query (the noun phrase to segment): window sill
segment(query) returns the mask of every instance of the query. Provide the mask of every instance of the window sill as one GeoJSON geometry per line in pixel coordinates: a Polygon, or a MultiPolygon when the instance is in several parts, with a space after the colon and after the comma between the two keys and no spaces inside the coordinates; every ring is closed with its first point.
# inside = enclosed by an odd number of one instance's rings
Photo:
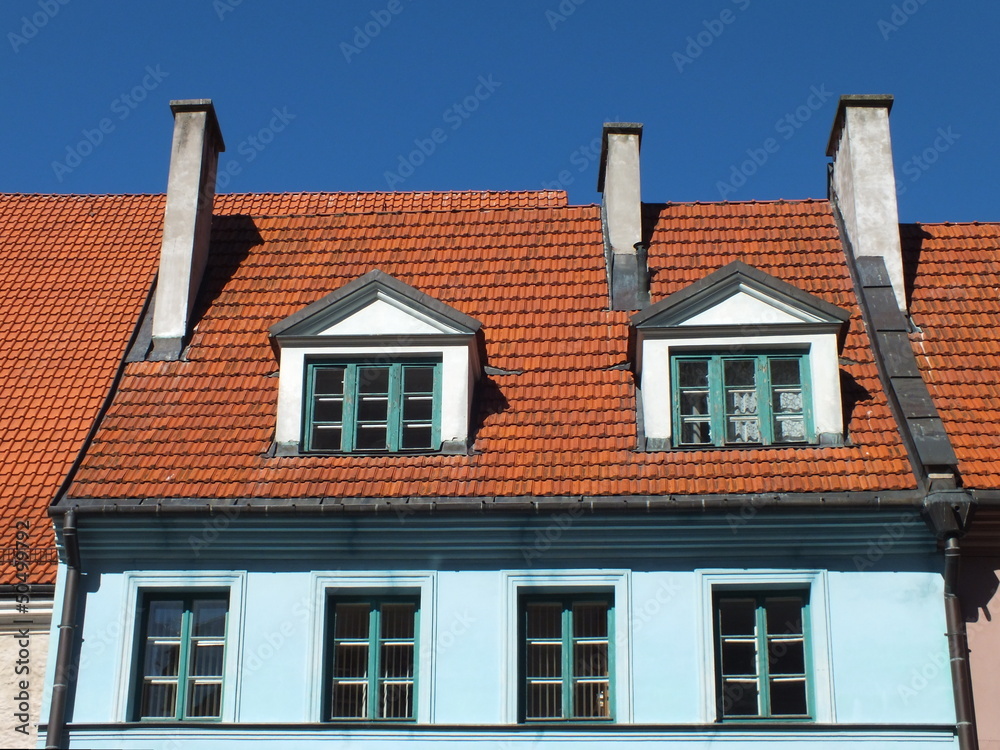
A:
{"type": "Polygon", "coordinates": [[[273,443],[265,454],[265,458],[282,457],[326,457],[377,458],[390,459],[396,457],[469,455],[471,452],[468,445],[465,441],[445,441],[438,450],[391,451],[380,452],[376,451],[366,452],[321,452],[317,451],[305,452],[300,449],[300,443],[273,443]]]}

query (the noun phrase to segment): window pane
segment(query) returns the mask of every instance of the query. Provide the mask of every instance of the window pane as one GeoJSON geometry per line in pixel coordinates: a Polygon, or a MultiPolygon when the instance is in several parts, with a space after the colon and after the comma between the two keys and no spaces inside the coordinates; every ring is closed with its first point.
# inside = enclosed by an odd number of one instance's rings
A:
{"type": "Polygon", "coordinates": [[[768,648],[769,654],[769,671],[773,676],[784,675],[803,675],[805,671],[804,643],[801,637],[777,637],[769,640],[768,648]]]}
{"type": "Polygon", "coordinates": [[[772,408],[776,415],[800,413],[803,411],[803,397],[800,390],[774,390],[772,401],[772,408]]]}
{"type": "Polygon", "coordinates": [[[678,361],[678,369],[679,387],[684,388],[694,387],[697,388],[708,388],[708,383],[709,361],[707,360],[682,360],[678,361]]]}
{"type": "Polygon", "coordinates": [[[544,683],[529,683],[527,693],[526,718],[533,719],[556,718],[562,718],[562,682],[546,682],[544,683]]]}
{"type": "Polygon", "coordinates": [[[756,381],[755,376],[756,360],[752,359],[728,359],[724,361],[725,384],[727,388],[738,387],[753,387],[756,381]]]}
{"type": "Polygon", "coordinates": [[[184,602],[180,600],[155,600],[148,603],[147,637],[180,637],[181,631],[181,623],[184,610],[184,602]]]}
{"type": "Polygon", "coordinates": [[[356,440],[356,448],[359,450],[385,450],[387,446],[387,430],[385,426],[373,425],[358,425],[356,440]]]}
{"type": "Polygon", "coordinates": [[[805,421],[803,417],[796,417],[792,418],[784,417],[778,417],[775,422],[776,428],[775,430],[777,442],[800,442],[806,439],[805,421]]]}
{"type": "Polygon", "coordinates": [[[221,716],[221,694],[222,688],[221,683],[214,682],[204,683],[199,682],[190,686],[189,704],[187,716],[193,718],[216,718],[221,716]]]}
{"type": "Polygon", "coordinates": [[[765,599],[767,628],[768,634],[802,634],[802,609],[805,601],[799,597],[779,597],[765,599]]]}
{"type": "Polygon", "coordinates": [[[314,393],[318,395],[343,395],[344,389],[344,378],[345,368],[341,367],[316,367],[314,370],[314,393]]]}
{"type": "Polygon", "coordinates": [[[562,638],[562,614],[563,608],[561,604],[553,603],[532,603],[526,606],[527,618],[527,635],[528,639],[537,638],[562,638]]]}
{"type": "Polygon", "coordinates": [[[724,635],[754,635],[756,631],[756,603],[754,599],[724,599],[719,601],[720,633],[724,635]]]}
{"type": "Polygon", "coordinates": [[[333,672],[334,678],[366,678],[368,671],[368,665],[369,645],[367,641],[362,643],[353,642],[339,643],[335,645],[333,672]]]}
{"type": "Polygon", "coordinates": [[[368,685],[366,680],[365,682],[338,682],[333,685],[331,713],[332,718],[367,718],[367,693],[368,685]]]}
{"type": "Polygon", "coordinates": [[[314,426],[311,435],[311,449],[316,450],[340,450],[342,431],[340,427],[322,426],[314,426]]]}
{"type": "Polygon", "coordinates": [[[574,677],[608,677],[608,642],[597,642],[585,641],[574,644],[574,677]]]}
{"type": "Polygon", "coordinates": [[[576,603],[573,607],[573,636],[578,637],[601,637],[606,638],[608,633],[607,625],[608,619],[608,605],[602,601],[592,603],[576,603]]]}
{"type": "Polygon", "coordinates": [[[410,425],[405,425],[403,429],[402,445],[401,449],[414,449],[429,448],[433,447],[432,442],[432,426],[410,425]]]}
{"type": "Polygon", "coordinates": [[[388,415],[388,398],[385,396],[364,396],[359,398],[357,410],[357,418],[359,422],[386,422],[388,415]]]}
{"type": "Polygon", "coordinates": [[[404,398],[403,407],[403,419],[407,421],[430,421],[433,416],[433,398],[426,396],[408,396],[404,398]]]}
{"type": "Polygon", "coordinates": [[[314,422],[341,422],[343,417],[343,401],[342,397],[317,397],[314,402],[313,415],[314,422]]]}
{"type": "Polygon", "coordinates": [[[389,389],[389,373],[390,371],[388,367],[358,367],[358,392],[364,394],[387,394],[389,389]]]}
{"type": "Polygon", "coordinates": [[[173,640],[147,639],[146,650],[146,657],[144,667],[144,676],[149,677],[175,677],[179,676],[180,658],[180,640],[173,640]]]}
{"type": "Polygon", "coordinates": [[[414,656],[414,647],[412,642],[404,643],[397,643],[386,643],[382,645],[380,658],[381,672],[381,678],[408,678],[413,676],[414,656]]]}
{"type": "Polygon", "coordinates": [[[756,444],[761,442],[759,425],[759,421],[756,417],[750,418],[743,418],[731,417],[727,419],[727,441],[731,443],[752,443],[756,444]]]}
{"type": "Polygon", "coordinates": [[[391,639],[408,638],[413,639],[415,630],[415,603],[391,603],[382,605],[381,612],[381,622],[382,638],[391,639]]]}
{"type": "Polygon", "coordinates": [[[680,407],[682,415],[704,415],[709,413],[709,396],[708,391],[686,391],[681,393],[680,400],[680,407]]]}
{"type": "Polygon", "coordinates": [[[166,683],[144,683],[140,709],[141,718],[174,718],[176,711],[177,684],[172,682],[166,683]]]}
{"type": "Polygon", "coordinates": [[[383,684],[380,709],[380,718],[391,719],[405,719],[412,718],[413,712],[413,686],[411,682],[383,684]]]}
{"type": "Polygon", "coordinates": [[[224,644],[215,641],[207,642],[202,641],[192,645],[192,655],[191,674],[195,676],[222,676],[224,659],[224,644]]]}
{"type": "Polygon", "coordinates": [[[577,683],[575,687],[573,712],[574,718],[610,718],[609,683],[606,681],[588,681],[577,683]]]}
{"type": "Polygon", "coordinates": [[[728,680],[724,680],[722,700],[724,716],[756,716],[760,714],[757,682],[753,680],[728,680]]]}
{"type": "Polygon", "coordinates": [[[727,391],[727,414],[734,415],[755,415],[758,411],[757,395],[755,390],[737,390],[731,389],[727,391]]]}
{"type": "Polygon", "coordinates": [[[751,639],[734,640],[727,638],[721,643],[722,661],[721,667],[723,674],[730,676],[757,676],[757,652],[755,640],[751,639]]]}
{"type": "Polygon", "coordinates": [[[789,680],[785,679],[776,679],[771,681],[770,689],[771,711],[771,716],[799,716],[807,714],[806,684],[804,679],[789,680]]]}
{"type": "Polygon", "coordinates": [[[368,638],[369,630],[369,605],[365,603],[351,604],[338,603],[335,608],[335,627],[334,634],[335,638],[368,638]]]}
{"type": "Polygon", "coordinates": [[[223,637],[225,633],[228,604],[225,600],[195,600],[193,604],[192,623],[192,635],[196,637],[208,636],[215,637],[223,637]]]}
{"type": "Polygon", "coordinates": [[[710,427],[708,420],[699,420],[697,421],[685,419],[682,424],[682,434],[681,439],[682,443],[686,445],[708,444],[712,443],[710,427]]]}
{"type": "Polygon", "coordinates": [[[403,387],[405,392],[409,394],[416,393],[433,393],[434,369],[432,366],[405,366],[404,370],[403,387]]]}
{"type": "Polygon", "coordinates": [[[532,678],[562,677],[562,643],[546,643],[529,643],[527,647],[527,677],[532,678]]]}
{"type": "Polygon", "coordinates": [[[799,386],[801,383],[798,358],[790,359],[784,359],[770,358],[770,369],[772,386],[799,386]]]}

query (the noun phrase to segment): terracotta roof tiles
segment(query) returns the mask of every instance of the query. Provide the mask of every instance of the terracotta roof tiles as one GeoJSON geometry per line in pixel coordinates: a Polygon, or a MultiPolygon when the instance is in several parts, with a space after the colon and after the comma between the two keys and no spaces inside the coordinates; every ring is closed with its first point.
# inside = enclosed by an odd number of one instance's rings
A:
{"type": "Polygon", "coordinates": [[[374,213],[343,211],[281,215],[248,199],[249,207],[223,204],[213,226],[213,248],[199,321],[183,362],[129,364],[117,397],[70,491],[75,498],[122,499],[169,497],[232,498],[565,496],[891,490],[913,488],[911,471],[880,386],[827,201],[727,204],[670,204],[645,207],[653,229],[649,254],[654,302],[734,260],[741,260],[852,312],[842,369],[853,382],[848,446],[636,453],[635,390],[631,372],[617,368],[628,359],[629,313],[608,311],[599,208],[545,206],[374,213]],[[474,455],[271,457],[278,366],[266,334],[268,327],[376,267],[482,322],[488,365],[512,372],[483,377],[474,455]]]}

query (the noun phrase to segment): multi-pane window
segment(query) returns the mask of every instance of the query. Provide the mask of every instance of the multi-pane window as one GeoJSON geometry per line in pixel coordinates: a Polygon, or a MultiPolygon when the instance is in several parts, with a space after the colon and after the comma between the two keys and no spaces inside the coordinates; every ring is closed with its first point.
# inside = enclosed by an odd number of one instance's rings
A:
{"type": "Polygon", "coordinates": [[[377,453],[437,450],[440,446],[440,361],[415,360],[399,362],[309,362],[306,367],[307,393],[303,440],[304,450],[310,452],[377,453]]]}
{"type": "Polygon", "coordinates": [[[803,353],[761,353],[733,355],[677,355],[672,358],[673,405],[675,444],[681,446],[727,446],[808,443],[813,441],[811,407],[808,385],[808,356],[803,353]]]}
{"type": "Polygon", "coordinates": [[[374,600],[330,600],[329,611],[327,720],[411,720],[415,718],[415,700],[417,657],[416,643],[419,611],[418,602],[413,599],[378,599],[374,600]]]}
{"type": "Polygon", "coordinates": [[[523,661],[523,716],[526,721],[553,720],[587,720],[612,718],[612,695],[613,639],[611,635],[612,604],[607,598],[573,597],[530,597],[522,600],[523,661]]]}
{"type": "Polygon", "coordinates": [[[228,598],[227,594],[157,594],[144,596],[141,630],[136,715],[141,719],[184,720],[212,720],[221,718],[228,598]]]}
{"type": "Polygon", "coordinates": [[[718,710],[721,719],[811,719],[809,691],[809,655],[807,633],[807,598],[803,592],[756,594],[734,593],[716,594],[714,599],[718,710]]]}

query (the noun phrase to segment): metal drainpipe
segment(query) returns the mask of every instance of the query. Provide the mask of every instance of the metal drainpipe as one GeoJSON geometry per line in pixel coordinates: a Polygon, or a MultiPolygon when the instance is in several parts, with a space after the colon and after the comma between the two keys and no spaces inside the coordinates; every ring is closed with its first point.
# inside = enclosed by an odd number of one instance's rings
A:
{"type": "Polygon", "coordinates": [[[54,682],[51,700],[45,750],[58,750],[69,746],[63,744],[66,725],[67,704],[70,676],[69,674],[74,647],[75,622],[77,615],[78,592],[81,570],[75,511],[71,509],[65,515],[63,521],[63,535],[67,557],[67,571],[59,631],[54,682]]]}
{"type": "Polygon", "coordinates": [[[960,559],[960,548],[956,536],[949,536],[945,541],[944,593],[947,633],[956,709],[956,729],[961,750],[978,750],[979,746],[976,730],[967,632],[958,594],[958,579],[960,559]]]}

